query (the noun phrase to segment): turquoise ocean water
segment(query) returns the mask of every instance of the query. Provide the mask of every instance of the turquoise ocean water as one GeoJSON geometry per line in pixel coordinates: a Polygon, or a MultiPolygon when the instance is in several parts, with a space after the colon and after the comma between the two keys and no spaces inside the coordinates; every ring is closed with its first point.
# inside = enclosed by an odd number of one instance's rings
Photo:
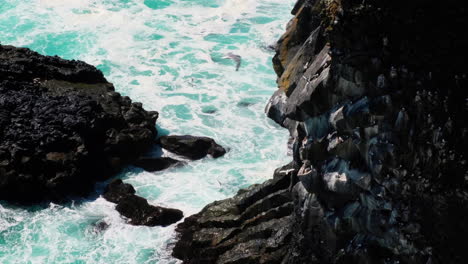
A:
{"type": "MultiPolygon", "coordinates": [[[[231,150],[221,159],[208,158],[190,163],[184,167],[153,173],[130,167],[118,176],[135,186],[138,194],[146,198],[153,204],[181,209],[188,216],[199,211],[207,203],[234,195],[238,189],[270,178],[273,170],[290,159],[286,155],[287,131],[279,127],[265,117],[264,106],[276,88],[275,77],[271,64],[272,52],[265,47],[274,43],[283,31],[288,19],[294,0],[0,0],[0,43],[28,47],[42,54],[58,55],[67,59],[83,60],[98,67],[119,92],[143,103],[146,109],[159,111],[158,129],[161,134],[188,134],[209,136],[231,150]],[[243,56],[242,68],[236,73],[234,62],[221,58],[227,51],[243,56]]],[[[174,227],[140,227],[127,225],[114,209],[114,205],[97,196],[64,205],[48,204],[32,207],[16,207],[0,201],[0,263],[179,263],[169,255],[174,241],[174,227]],[[97,232],[93,226],[102,220],[111,225],[104,232],[97,232]]],[[[101,183],[96,185],[98,192],[105,183],[101,183]]]]}

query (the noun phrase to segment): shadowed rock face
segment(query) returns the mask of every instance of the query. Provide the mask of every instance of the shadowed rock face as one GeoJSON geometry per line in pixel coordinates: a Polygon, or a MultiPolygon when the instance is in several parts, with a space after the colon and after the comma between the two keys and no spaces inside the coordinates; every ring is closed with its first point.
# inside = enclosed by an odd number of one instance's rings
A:
{"type": "Polygon", "coordinates": [[[274,179],[244,191],[233,198],[211,204],[179,226],[180,238],[172,254],[188,263],[466,263],[468,228],[463,216],[468,215],[468,181],[466,155],[468,130],[466,121],[468,84],[466,63],[468,39],[460,34],[468,25],[466,18],[468,10],[458,1],[357,1],[299,0],[293,10],[294,17],[278,43],[273,61],[279,87],[266,107],[267,115],[291,132],[293,161],[290,167],[278,170],[274,179]],[[289,181],[279,189],[273,187],[280,174],[289,181]],[[272,216],[282,206],[290,208],[285,213],[272,216]],[[261,224],[251,219],[263,219],[267,215],[272,217],[261,224]],[[287,241],[272,248],[270,241],[287,241]],[[275,222],[270,229],[264,225],[269,221],[275,222]],[[290,200],[277,198],[288,196],[290,200]]]}
{"type": "Polygon", "coordinates": [[[157,158],[149,157],[140,157],[132,164],[145,170],[146,171],[160,171],[171,167],[183,165],[185,163],[184,162],[170,158],[164,157],[157,158]]]}
{"type": "Polygon", "coordinates": [[[184,162],[170,158],[166,157],[140,157],[132,164],[145,170],[150,172],[159,171],[172,167],[176,166],[180,166],[184,164],[184,162]]]}
{"type": "Polygon", "coordinates": [[[95,181],[105,179],[119,171],[125,165],[148,149],[156,136],[155,123],[158,113],[145,111],[140,103],[134,103],[127,97],[120,96],[96,68],[80,61],[69,61],[54,57],[43,56],[24,48],[17,48],[10,46],[0,46],[0,199],[22,202],[34,202],[46,199],[62,200],[69,195],[83,195],[90,191],[95,181]]]}
{"type": "Polygon", "coordinates": [[[161,146],[169,151],[179,155],[184,156],[193,160],[197,160],[202,158],[209,154],[214,158],[222,157],[226,152],[224,148],[216,143],[213,139],[206,137],[199,137],[187,135],[171,135],[169,136],[163,136],[159,139],[161,146]]]}

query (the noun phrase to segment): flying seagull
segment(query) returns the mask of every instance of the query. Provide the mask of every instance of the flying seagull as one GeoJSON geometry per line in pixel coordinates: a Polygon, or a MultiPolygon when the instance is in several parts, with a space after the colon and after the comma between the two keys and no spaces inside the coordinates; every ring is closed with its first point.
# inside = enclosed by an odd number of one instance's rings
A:
{"type": "Polygon", "coordinates": [[[241,63],[241,56],[234,54],[230,52],[226,54],[223,58],[224,59],[230,59],[236,62],[236,71],[238,71],[240,67],[241,63]]]}

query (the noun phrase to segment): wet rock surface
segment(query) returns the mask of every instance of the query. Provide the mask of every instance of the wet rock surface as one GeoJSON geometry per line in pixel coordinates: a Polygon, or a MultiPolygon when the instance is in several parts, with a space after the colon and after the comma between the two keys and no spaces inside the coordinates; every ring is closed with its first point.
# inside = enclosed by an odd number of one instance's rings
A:
{"type": "Polygon", "coordinates": [[[123,216],[129,219],[129,223],[133,225],[160,226],[168,226],[178,221],[183,218],[183,212],[177,209],[167,208],[150,205],[146,199],[136,195],[133,186],[127,183],[123,183],[120,179],[116,179],[107,185],[103,197],[107,200],[116,204],[116,210],[123,216]]]}
{"type": "Polygon", "coordinates": [[[173,255],[187,263],[280,263],[282,257],[285,253],[292,234],[290,230],[277,227],[289,225],[293,208],[292,198],[289,189],[292,171],[279,170],[275,178],[259,185],[254,185],[245,190],[241,190],[235,197],[207,205],[200,213],[186,218],[184,222],[178,225],[177,230],[181,236],[173,251],[173,255]]]}
{"type": "Polygon", "coordinates": [[[123,181],[119,179],[115,179],[110,182],[105,188],[104,193],[101,195],[108,201],[114,203],[118,203],[126,197],[134,195],[136,192],[132,185],[127,183],[123,183],[123,181]]]}
{"type": "Polygon", "coordinates": [[[15,202],[34,202],[51,199],[57,201],[65,200],[69,195],[86,195],[92,188],[94,182],[105,179],[118,172],[121,168],[150,148],[156,135],[155,123],[159,113],[145,111],[140,103],[136,103],[114,91],[113,85],[107,82],[101,72],[94,67],[79,61],[69,61],[54,57],[43,56],[24,48],[17,48],[10,46],[0,46],[0,199],[15,202]]]}
{"type": "Polygon", "coordinates": [[[104,232],[108,229],[110,225],[104,221],[99,221],[95,223],[91,226],[91,232],[96,235],[104,232]]]}
{"type": "Polygon", "coordinates": [[[468,85],[466,62],[468,39],[460,34],[467,25],[467,10],[458,1],[355,1],[299,0],[292,11],[294,16],[276,47],[276,54],[273,60],[279,87],[266,107],[267,115],[290,131],[293,163],[275,173],[274,179],[243,191],[233,198],[207,205],[199,214],[189,217],[178,228],[181,237],[172,254],[187,263],[465,263],[468,257],[466,249],[468,226],[463,219],[468,213],[468,181],[466,155],[468,130],[466,121],[468,85]],[[272,182],[284,178],[280,190],[272,182]],[[269,221],[275,222],[269,229],[269,221]]]}
{"type": "Polygon", "coordinates": [[[174,159],[167,157],[139,157],[134,163],[133,161],[133,165],[141,168],[149,172],[160,171],[171,167],[180,166],[184,164],[184,162],[174,159]]]}
{"type": "Polygon", "coordinates": [[[162,147],[167,150],[174,153],[188,158],[193,160],[197,160],[202,158],[210,154],[214,159],[222,156],[227,152],[224,148],[216,143],[213,139],[206,137],[201,137],[186,135],[172,135],[168,136],[163,136],[158,139],[162,147]]]}

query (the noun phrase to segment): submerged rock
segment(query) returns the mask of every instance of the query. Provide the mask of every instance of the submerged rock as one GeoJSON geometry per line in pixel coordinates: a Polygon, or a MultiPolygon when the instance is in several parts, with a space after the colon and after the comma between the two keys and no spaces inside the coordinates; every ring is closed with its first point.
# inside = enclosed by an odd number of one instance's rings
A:
{"type": "Polygon", "coordinates": [[[224,148],[216,143],[213,139],[206,137],[199,137],[187,135],[171,135],[169,136],[163,136],[159,139],[161,146],[169,151],[182,156],[195,160],[200,159],[204,157],[209,154],[214,158],[222,157],[226,152],[224,148]]]}
{"type": "Polygon", "coordinates": [[[116,179],[107,185],[103,197],[110,202],[117,204],[116,209],[121,215],[129,219],[129,223],[133,225],[160,226],[166,226],[174,223],[183,218],[183,212],[177,209],[167,208],[150,205],[147,200],[136,195],[133,186],[127,183],[123,183],[121,179],[116,179]]]}
{"type": "Polygon", "coordinates": [[[92,225],[92,229],[91,232],[95,234],[99,234],[105,231],[109,228],[110,225],[104,221],[98,221],[92,225]]]}

